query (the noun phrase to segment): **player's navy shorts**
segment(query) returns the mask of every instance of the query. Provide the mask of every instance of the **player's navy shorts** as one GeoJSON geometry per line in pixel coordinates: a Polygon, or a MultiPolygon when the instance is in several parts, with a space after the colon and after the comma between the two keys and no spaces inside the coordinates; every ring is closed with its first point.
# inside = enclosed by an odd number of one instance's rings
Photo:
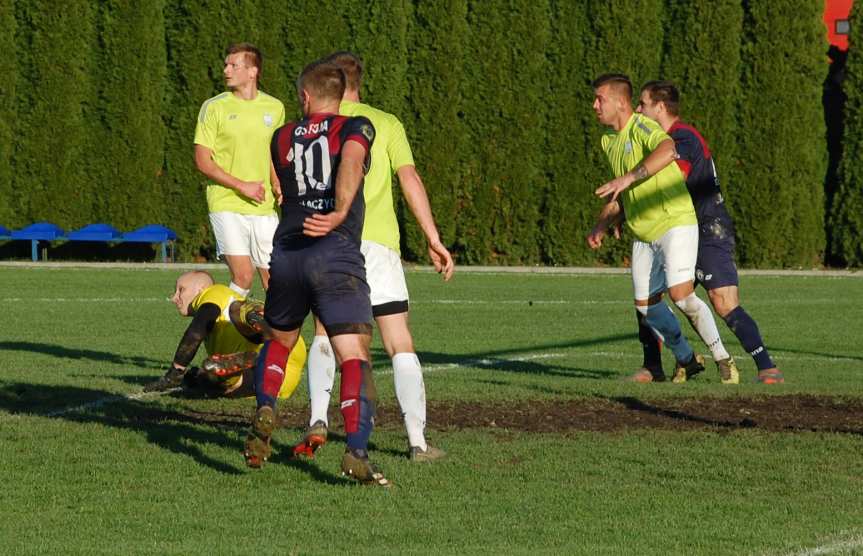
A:
{"type": "Polygon", "coordinates": [[[707,219],[699,224],[699,243],[695,277],[695,285],[700,284],[707,290],[728,286],[737,286],[739,282],[737,269],[734,259],[735,248],[734,229],[729,220],[716,218],[707,219]]]}
{"type": "Polygon", "coordinates": [[[270,261],[270,279],[264,311],[267,322],[275,329],[284,331],[298,329],[311,309],[331,335],[371,332],[372,312],[365,272],[364,259],[357,244],[339,233],[331,233],[320,239],[295,242],[288,247],[276,245],[270,261]]]}

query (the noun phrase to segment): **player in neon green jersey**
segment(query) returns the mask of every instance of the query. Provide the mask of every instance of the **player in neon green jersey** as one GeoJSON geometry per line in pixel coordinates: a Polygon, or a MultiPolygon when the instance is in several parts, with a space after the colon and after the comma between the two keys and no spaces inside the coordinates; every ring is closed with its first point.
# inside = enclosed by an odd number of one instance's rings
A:
{"type": "Polygon", "coordinates": [[[194,139],[196,167],[209,179],[206,194],[210,221],[216,238],[218,254],[224,256],[231,273],[231,288],[243,297],[248,294],[256,267],[266,290],[269,277],[268,269],[273,237],[278,221],[276,210],[277,194],[272,187],[273,182],[269,154],[270,139],[275,129],[283,125],[285,116],[284,107],[280,101],[258,89],[262,61],[260,51],[251,44],[242,43],[228,46],[223,73],[229,90],[205,101],[200,110],[194,139]]]}
{"type": "Polygon", "coordinates": [[[665,290],[690,321],[711,352],[718,365],[735,365],[722,344],[712,313],[707,305],[694,294],[695,264],[697,256],[698,232],[696,214],[681,171],[673,162],[677,156],[673,141],[655,121],[633,112],[631,83],[624,74],[605,74],[594,81],[594,110],[600,123],[612,128],[602,136],[602,145],[616,178],[598,188],[595,194],[609,199],[588,239],[588,244],[595,249],[600,247],[607,230],[625,216],[626,225],[634,235],[631,264],[636,309],[639,316],[674,353],[677,363],[672,381],[683,382],[703,369],[703,359],[695,354],[682,334],[678,321],[668,306],[660,301],[665,290]]]}
{"type": "MultiPolygon", "coordinates": [[[[429,256],[435,268],[448,281],[454,270],[453,259],[439,237],[425,188],[417,171],[403,125],[395,116],[360,102],[362,63],[356,55],[348,52],[337,52],[326,59],[346,71],[347,85],[340,107],[341,115],[368,117],[376,129],[376,138],[371,150],[371,168],[365,179],[364,194],[366,208],[362,237],[362,251],[364,256],[373,312],[385,348],[392,361],[396,394],[402,411],[409,441],[409,456],[412,461],[433,461],[444,457],[444,451],[428,444],[425,437],[426,403],[422,370],[408,325],[408,292],[400,257],[400,243],[398,223],[393,206],[392,181],[393,173],[397,174],[402,191],[427,240],[429,256]]],[[[309,385],[311,408],[310,425],[304,440],[295,449],[295,453],[309,455],[327,438],[327,412],[334,375],[335,363],[329,341],[322,327],[316,323],[316,335],[309,351],[309,385]]]]}
{"type": "MultiPolygon", "coordinates": [[[[182,386],[212,394],[239,397],[254,395],[254,362],[263,342],[262,319],[254,319],[254,313],[264,310],[261,303],[244,299],[224,285],[215,284],[211,275],[203,271],[191,271],[183,274],[177,279],[175,291],[171,299],[180,315],[192,318],[178,346],[172,362],[164,376],[145,386],[145,391],[162,391],[182,386]],[[208,355],[199,369],[190,366],[202,342],[208,355]]],[[[285,366],[285,379],[279,391],[278,398],[289,398],[298,385],[306,357],[305,345],[300,337],[297,348],[291,351],[285,366]]]]}

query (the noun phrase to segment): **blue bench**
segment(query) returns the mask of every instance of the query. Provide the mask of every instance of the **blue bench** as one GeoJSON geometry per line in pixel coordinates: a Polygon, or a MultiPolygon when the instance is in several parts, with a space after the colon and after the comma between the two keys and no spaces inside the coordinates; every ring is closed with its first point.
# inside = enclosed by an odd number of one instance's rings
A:
{"type": "MultiPolygon", "coordinates": [[[[40,222],[29,225],[23,229],[9,232],[5,227],[0,226],[0,239],[23,240],[31,240],[31,257],[34,262],[39,260],[39,242],[66,241],[105,242],[110,244],[127,243],[141,243],[160,244],[161,257],[163,262],[167,262],[169,245],[171,250],[171,261],[174,256],[174,243],[178,236],[174,231],[164,226],[158,225],[148,225],[126,233],[122,233],[110,225],[100,223],[87,225],[66,235],[63,229],[53,223],[45,222],[40,222]]],[[[43,249],[42,259],[47,260],[47,249],[43,249]]]]}

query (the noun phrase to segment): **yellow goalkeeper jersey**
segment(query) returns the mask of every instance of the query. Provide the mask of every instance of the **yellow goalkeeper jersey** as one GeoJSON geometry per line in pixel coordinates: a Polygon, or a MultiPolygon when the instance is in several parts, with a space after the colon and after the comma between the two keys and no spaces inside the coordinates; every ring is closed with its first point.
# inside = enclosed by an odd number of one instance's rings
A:
{"type": "MultiPolygon", "coordinates": [[[[238,331],[230,319],[229,308],[233,301],[245,299],[223,284],[215,284],[203,290],[191,303],[192,312],[196,312],[200,307],[207,303],[217,304],[221,311],[211,331],[206,338],[204,343],[208,355],[219,354],[228,354],[240,352],[258,352],[263,345],[251,342],[238,331]]],[[[307,355],[307,348],[301,335],[286,361],[285,372],[285,378],[278,395],[279,398],[288,398],[296,388],[300,379],[307,355]]]]}

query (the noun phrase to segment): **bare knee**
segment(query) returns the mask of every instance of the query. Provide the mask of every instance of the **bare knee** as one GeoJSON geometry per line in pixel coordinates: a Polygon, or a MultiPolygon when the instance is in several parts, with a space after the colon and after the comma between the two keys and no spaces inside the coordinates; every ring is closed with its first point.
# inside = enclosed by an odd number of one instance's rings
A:
{"type": "Polygon", "coordinates": [[[739,304],[739,300],[736,286],[728,286],[714,289],[708,291],[708,295],[712,306],[721,317],[725,317],[735,309],[739,304]]]}

